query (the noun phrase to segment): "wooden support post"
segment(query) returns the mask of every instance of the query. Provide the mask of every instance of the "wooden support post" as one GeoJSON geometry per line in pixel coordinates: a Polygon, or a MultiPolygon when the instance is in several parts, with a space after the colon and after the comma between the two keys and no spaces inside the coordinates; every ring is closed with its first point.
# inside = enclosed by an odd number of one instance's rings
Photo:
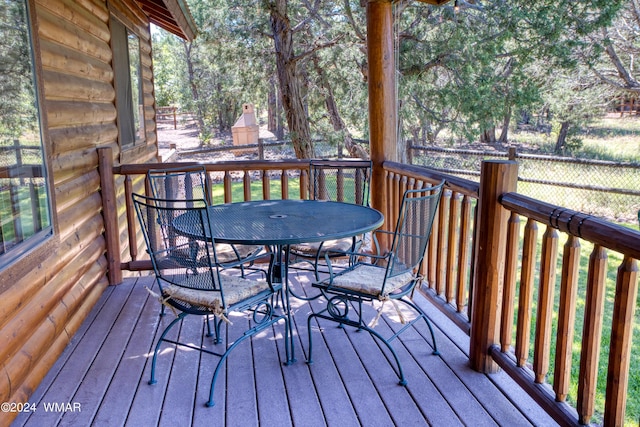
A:
{"type": "Polygon", "coordinates": [[[177,109],[174,105],[171,109],[172,110],[173,122],[174,126],[174,130],[178,129],[177,128],[177,109]]]}
{"type": "Polygon", "coordinates": [[[258,138],[258,156],[259,160],[264,160],[264,139],[262,138],[258,138]]]}
{"type": "Polygon", "coordinates": [[[114,285],[122,283],[123,278],[122,276],[120,250],[117,211],[117,204],[113,171],[113,157],[112,148],[108,147],[98,148],[99,164],[99,171],[101,183],[102,209],[103,219],[104,223],[106,247],[106,254],[108,265],[108,279],[110,284],[114,285]]]}
{"type": "Polygon", "coordinates": [[[370,139],[371,158],[373,165],[371,183],[371,206],[383,212],[390,200],[386,191],[385,180],[385,173],[382,167],[384,160],[397,161],[396,132],[396,116],[395,71],[392,0],[369,0],[367,4],[367,32],[368,78],[370,139]]]}
{"type": "Polygon", "coordinates": [[[512,161],[483,161],[481,169],[480,194],[478,205],[478,229],[475,252],[475,268],[470,345],[470,366],[477,371],[487,373],[497,372],[499,368],[489,354],[490,347],[499,342],[501,310],[506,252],[506,246],[509,212],[500,205],[499,198],[502,194],[515,191],[517,186],[517,163],[512,161]]]}

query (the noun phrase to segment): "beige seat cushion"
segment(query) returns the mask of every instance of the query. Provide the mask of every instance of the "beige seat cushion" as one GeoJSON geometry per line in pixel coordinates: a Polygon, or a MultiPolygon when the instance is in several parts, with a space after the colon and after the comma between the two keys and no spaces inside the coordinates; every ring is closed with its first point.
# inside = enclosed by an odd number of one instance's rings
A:
{"type": "Polygon", "coordinates": [[[369,294],[370,295],[384,297],[396,290],[409,283],[413,280],[414,276],[413,271],[407,271],[396,276],[387,279],[386,285],[384,291],[384,295],[380,295],[384,279],[386,268],[363,264],[347,272],[334,277],[332,286],[369,294]]]}
{"type": "MultiPolygon", "coordinates": [[[[222,305],[219,291],[212,291],[189,288],[190,282],[201,281],[203,277],[191,276],[183,282],[184,286],[169,284],[163,286],[163,293],[165,297],[169,297],[176,300],[186,302],[192,305],[210,308],[212,313],[219,314],[226,312],[222,305]]],[[[269,286],[266,281],[250,280],[237,276],[225,275],[221,274],[220,276],[223,283],[225,302],[227,306],[235,304],[261,292],[269,290],[269,286]]]]}
{"type": "Polygon", "coordinates": [[[262,246],[254,245],[234,245],[232,248],[232,245],[223,243],[216,243],[215,248],[217,258],[219,263],[223,263],[235,261],[239,259],[238,256],[242,259],[262,249],[262,246]],[[233,249],[235,247],[237,254],[233,249]]]}
{"type": "Polygon", "coordinates": [[[322,257],[326,251],[347,251],[351,250],[353,243],[353,238],[348,238],[328,240],[323,242],[307,243],[292,245],[290,250],[295,254],[311,257],[315,257],[320,249],[320,253],[322,257]]]}

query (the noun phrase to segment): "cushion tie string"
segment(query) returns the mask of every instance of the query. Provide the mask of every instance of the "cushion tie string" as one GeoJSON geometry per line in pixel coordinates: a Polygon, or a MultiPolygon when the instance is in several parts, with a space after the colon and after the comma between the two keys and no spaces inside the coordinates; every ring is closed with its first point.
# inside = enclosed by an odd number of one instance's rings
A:
{"type": "Polygon", "coordinates": [[[147,286],[145,286],[145,289],[155,298],[163,305],[170,308],[176,317],[178,317],[178,314],[176,308],[168,303],[168,300],[172,297],[168,296],[164,298],[160,295],[152,290],[147,286]]]}
{"type": "MultiPolygon", "coordinates": [[[[224,310],[219,300],[213,300],[213,306],[209,307],[213,314],[218,317],[226,323],[230,325],[234,325],[233,324],[226,315],[224,310]]],[[[176,317],[178,317],[178,313],[175,307],[168,303],[169,300],[174,297],[172,295],[168,295],[164,297],[153,291],[149,287],[145,286],[148,292],[154,297],[162,304],[170,308],[176,317]]]]}
{"type": "Polygon", "coordinates": [[[218,317],[222,320],[229,325],[233,325],[233,324],[228,318],[225,314],[225,310],[221,307],[221,303],[220,300],[216,299],[213,303],[213,311],[214,315],[218,317]]]}
{"type": "Polygon", "coordinates": [[[380,295],[378,299],[382,302],[381,306],[380,306],[374,319],[369,323],[368,327],[373,328],[377,325],[381,316],[383,308],[387,301],[391,301],[391,302],[394,307],[399,318],[401,324],[406,324],[406,320],[396,300],[392,299],[387,295],[384,296],[380,295]]]}

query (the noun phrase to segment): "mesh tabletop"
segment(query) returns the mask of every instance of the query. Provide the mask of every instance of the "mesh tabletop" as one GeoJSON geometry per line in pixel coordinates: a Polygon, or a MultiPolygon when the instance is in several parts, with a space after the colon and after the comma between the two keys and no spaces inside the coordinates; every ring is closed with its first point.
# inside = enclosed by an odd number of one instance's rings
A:
{"type": "MultiPolygon", "coordinates": [[[[347,237],[368,232],[381,226],[384,218],[379,211],[365,206],[327,201],[303,200],[266,200],[234,203],[213,206],[208,208],[210,224],[214,239],[218,242],[248,244],[275,244],[284,245],[314,242],[347,237]]],[[[174,225],[181,233],[195,237],[186,226],[190,221],[180,217],[175,220],[174,225]]]]}

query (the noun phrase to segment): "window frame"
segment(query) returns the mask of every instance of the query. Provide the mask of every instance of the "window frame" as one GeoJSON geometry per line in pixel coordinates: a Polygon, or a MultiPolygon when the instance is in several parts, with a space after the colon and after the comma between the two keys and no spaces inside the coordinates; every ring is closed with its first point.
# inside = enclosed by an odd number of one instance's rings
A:
{"type": "Polygon", "coordinates": [[[22,0],[26,13],[26,28],[30,53],[32,79],[34,87],[34,103],[39,122],[39,136],[42,155],[42,164],[44,183],[46,188],[49,219],[49,224],[25,239],[13,248],[0,256],[0,272],[9,279],[0,284],[0,293],[9,287],[24,275],[29,266],[36,265],[44,261],[59,244],[59,231],[57,219],[55,214],[56,210],[54,184],[51,172],[52,168],[49,150],[51,145],[49,136],[47,118],[45,110],[43,75],[41,57],[41,51],[37,29],[37,15],[35,11],[35,0],[22,0]]]}
{"type": "Polygon", "coordinates": [[[118,131],[118,141],[121,151],[121,159],[123,153],[134,152],[141,146],[147,145],[144,112],[144,80],[142,76],[142,60],[141,37],[126,24],[124,20],[120,18],[112,11],[110,15],[111,47],[113,55],[112,62],[112,67],[114,74],[113,82],[115,91],[116,122],[118,131]],[[129,36],[134,36],[138,41],[137,45],[138,67],[137,83],[134,87],[130,66],[129,36]],[[132,90],[136,85],[137,87],[139,105],[133,105],[132,90]],[[134,109],[138,108],[138,117],[139,125],[137,130],[136,127],[134,109]],[[132,117],[131,121],[125,117],[132,117]]]}

